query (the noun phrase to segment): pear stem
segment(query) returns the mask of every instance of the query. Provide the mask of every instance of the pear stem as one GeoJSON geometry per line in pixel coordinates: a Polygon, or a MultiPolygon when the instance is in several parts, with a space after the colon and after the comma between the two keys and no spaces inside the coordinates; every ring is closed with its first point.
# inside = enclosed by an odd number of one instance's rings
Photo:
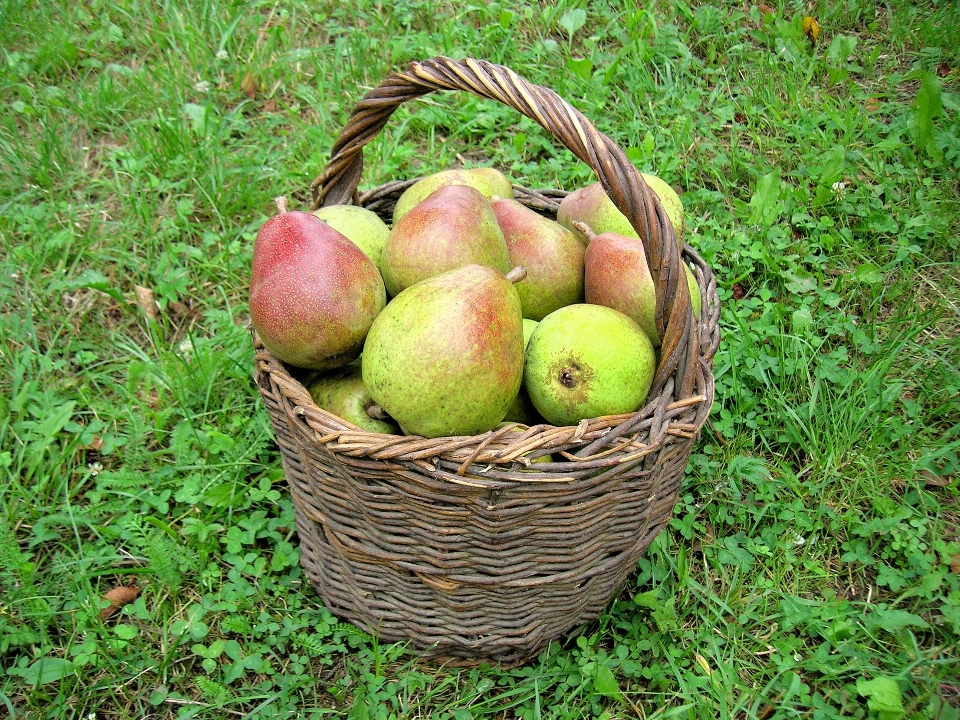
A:
{"type": "Polygon", "coordinates": [[[273,199],[280,214],[288,212],[287,198],[284,196],[280,196],[273,199]]]}
{"type": "Polygon", "coordinates": [[[377,404],[373,404],[367,407],[366,412],[368,416],[374,419],[388,421],[392,418],[386,413],[382,407],[377,404]]]}
{"type": "Polygon", "coordinates": [[[573,227],[587,238],[588,242],[592,242],[597,236],[590,226],[583,222],[579,221],[573,221],[573,227]]]}
{"type": "Polygon", "coordinates": [[[521,265],[515,267],[506,274],[506,279],[512,283],[516,283],[521,281],[526,278],[527,274],[525,267],[521,265]]]}

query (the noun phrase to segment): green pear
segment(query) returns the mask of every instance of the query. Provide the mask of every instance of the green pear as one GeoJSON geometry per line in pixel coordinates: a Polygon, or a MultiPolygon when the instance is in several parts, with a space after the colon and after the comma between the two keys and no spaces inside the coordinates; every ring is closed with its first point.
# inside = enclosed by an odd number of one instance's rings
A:
{"type": "Polygon", "coordinates": [[[701,290],[694,274],[688,266],[685,264],[683,265],[691,298],[691,303],[693,307],[695,318],[699,318],[702,311],[702,297],[701,290]]]}
{"type": "Polygon", "coordinates": [[[635,322],[621,312],[600,305],[577,304],[561,308],[542,320],[532,335],[526,354],[524,384],[536,409],[550,422],[556,425],[574,425],[586,418],[633,412],[643,406],[650,388],[656,367],[655,351],[648,337],[635,322]]]}
{"type": "Polygon", "coordinates": [[[496,195],[502,197],[514,197],[511,182],[502,173],[492,168],[484,167],[465,169],[450,169],[429,175],[416,182],[403,192],[395,205],[393,217],[394,225],[412,208],[424,200],[438,188],[449,185],[463,185],[472,187],[489,199],[496,195]]]}
{"type": "Polygon", "coordinates": [[[318,209],[312,213],[345,236],[359,248],[380,270],[382,251],[390,232],[389,228],[377,214],[365,208],[354,205],[332,205],[318,209]]]}
{"type": "Polygon", "coordinates": [[[375,403],[363,383],[360,360],[353,362],[341,369],[317,375],[307,383],[306,387],[317,406],[369,432],[392,434],[399,434],[399,429],[395,423],[372,417],[367,412],[375,403]]]}
{"type": "MultiPolygon", "coordinates": [[[[574,231],[583,244],[588,244],[587,238],[574,228],[573,222],[579,221],[587,225],[598,235],[608,232],[612,232],[631,237],[639,237],[638,233],[610,199],[600,183],[597,182],[568,194],[561,202],[558,209],[557,220],[563,226],[574,231]]],[[[685,226],[684,213],[681,202],[675,191],[666,183],[655,176],[644,173],[640,174],[658,197],[675,231],[678,247],[682,249],[685,226]]]]}
{"type": "Polygon", "coordinates": [[[378,316],[367,337],[362,358],[362,378],[372,397],[400,426],[405,433],[433,437],[480,434],[498,426],[517,394],[523,377],[523,338],[521,304],[516,288],[500,271],[474,263],[430,278],[401,291],[378,316]]]}
{"type": "MultiPolygon", "coordinates": [[[[510,406],[503,421],[516,422],[530,426],[542,423],[543,419],[534,407],[524,386],[522,384],[516,397],[510,406]]],[[[526,349],[533,332],[539,323],[535,320],[523,318],[523,344],[526,349]]],[[[519,282],[514,286],[519,286],[519,282]]]]}
{"type": "MultiPolygon", "coordinates": [[[[655,322],[656,293],[645,255],[642,241],[638,238],[608,232],[592,237],[585,253],[585,297],[587,303],[609,307],[624,313],[638,324],[656,348],[662,343],[655,322]]],[[[684,264],[685,276],[690,292],[696,318],[700,313],[700,292],[695,279],[688,267],[684,264]]]]}
{"type": "Polygon", "coordinates": [[[540,215],[514,199],[495,197],[491,203],[508,248],[511,267],[524,266],[527,276],[516,284],[521,299],[524,317],[539,320],[562,306],[583,302],[584,248],[573,232],[554,221],[540,215]]]}
{"type": "Polygon", "coordinates": [[[408,212],[392,229],[383,250],[381,258],[382,273],[387,292],[392,297],[418,282],[453,269],[471,264],[485,265],[506,273],[509,269],[509,252],[489,200],[474,188],[461,185],[449,185],[438,189],[408,212]]]}

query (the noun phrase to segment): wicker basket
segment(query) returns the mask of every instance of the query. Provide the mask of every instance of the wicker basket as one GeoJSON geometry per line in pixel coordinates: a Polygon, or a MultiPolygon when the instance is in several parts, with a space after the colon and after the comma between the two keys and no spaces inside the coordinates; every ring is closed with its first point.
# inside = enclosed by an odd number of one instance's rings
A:
{"type": "MultiPolygon", "coordinates": [[[[714,393],[712,358],[719,344],[719,304],[713,272],[691,248],[683,250],[700,283],[704,307],[699,318],[694,317],[673,229],[660,204],[618,146],[552,91],[526,82],[506,68],[480,61],[439,58],[413,64],[368,93],[356,106],[334,146],[329,165],[313,185],[314,206],[353,202],[388,215],[406,183],[392,183],[359,196],[363,146],[374,137],[401,103],[440,89],[464,90],[505,103],[538,122],[597,173],[609,195],[642,236],[657,292],[657,320],[663,342],[660,362],[646,406],[636,413],[585,420],[575,427],[508,426],[478,436],[429,439],[368,433],[317,407],[289,370],[258,343],[255,376],[273,425],[295,505],[302,566],[329,610],[388,641],[406,640],[433,657],[462,664],[490,661],[514,666],[536,655],[552,640],[600,614],[608,601],[621,589],[645,549],[670,518],[693,443],[709,413],[714,393]],[[553,461],[531,465],[531,460],[550,454],[553,461]]],[[[518,200],[548,216],[554,215],[563,192],[516,189],[518,200]]]]}

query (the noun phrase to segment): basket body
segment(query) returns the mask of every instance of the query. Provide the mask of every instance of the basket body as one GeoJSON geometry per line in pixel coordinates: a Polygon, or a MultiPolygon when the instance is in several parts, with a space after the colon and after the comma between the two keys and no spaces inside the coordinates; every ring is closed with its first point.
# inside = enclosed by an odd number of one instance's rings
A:
{"type": "MultiPolygon", "coordinates": [[[[474,461],[462,475],[454,474],[474,450],[472,444],[438,453],[444,446],[434,441],[392,457],[390,445],[378,453],[351,435],[349,424],[314,406],[309,396],[285,366],[260,347],[257,358],[257,380],[275,431],[295,507],[302,567],[330,611],[387,641],[406,640],[435,658],[465,664],[486,661],[515,665],[535,656],[552,640],[600,614],[609,600],[620,590],[645,549],[670,518],[695,437],[712,399],[711,342],[704,347],[703,373],[694,389],[698,402],[673,407],[658,397],[638,414],[640,431],[620,439],[623,447],[592,462],[599,467],[583,469],[577,462],[526,465],[518,459],[511,473],[474,461]]],[[[555,440],[536,443],[539,453],[552,449],[555,460],[608,434],[618,418],[592,427],[557,429],[555,440]]],[[[712,272],[700,265],[701,290],[706,308],[719,308],[712,272]]],[[[519,200],[551,216],[551,197],[519,191],[519,200]]],[[[367,194],[366,205],[388,215],[396,189],[385,198],[377,190],[367,194]]],[[[716,320],[704,309],[702,338],[717,339],[716,320]]],[[[525,433],[522,425],[487,448],[507,446],[525,433]]]]}
{"type": "MultiPolygon", "coordinates": [[[[257,342],[254,374],[274,429],[295,506],[303,569],[330,610],[386,641],[405,641],[436,658],[466,665],[486,661],[515,666],[537,655],[548,643],[598,615],[626,581],[644,550],[669,521],[693,444],[710,411],[714,393],[712,359],[719,344],[719,302],[716,279],[702,258],[688,246],[683,252],[700,285],[703,306],[699,317],[694,315],[674,231],[661,204],[620,148],[551,90],[528,83],[507,68],[480,61],[433,58],[392,75],[358,102],[334,145],[329,164],[313,185],[314,206],[354,202],[389,218],[400,193],[414,181],[391,183],[361,195],[356,191],[363,165],[362,148],[383,126],[399,104],[437,90],[462,90],[504,103],[538,122],[596,172],[607,194],[641,236],[656,292],[656,323],[663,344],[647,405],[636,413],[585,420],[575,427],[507,425],[479,436],[428,439],[368,433],[317,407],[294,374],[257,342]]],[[[514,189],[517,200],[554,219],[562,192],[514,189]]]]}

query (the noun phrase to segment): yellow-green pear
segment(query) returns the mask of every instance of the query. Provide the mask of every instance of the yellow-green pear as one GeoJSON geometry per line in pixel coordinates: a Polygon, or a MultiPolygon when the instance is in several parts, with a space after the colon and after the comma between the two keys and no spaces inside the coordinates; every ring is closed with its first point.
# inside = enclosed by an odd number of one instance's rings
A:
{"type": "Polygon", "coordinates": [[[464,169],[449,169],[426,176],[412,185],[403,192],[395,205],[393,217],[394,225],[412,208],[424,200],[438,188],[449,185],[466,185],[477,190],[488,199],[496,196],[513,198],[512,182],[502,173],[494,168],[483,167],[464,169]]]}
{"type": "Polygon", "coordinates": [[[354,205],[332,205],[318,209],[312,213],[345,236],[365,253],[371,261],[381,270],[381,255],[390,230],[384,221],[373,211],[354,205]]]}
{"type": "Polygon", "coordinates": [[[593,304],[577,304],[561,308],[544,318],[532,334],[526,353],[524,372],[524,384],[535,407],[550,422],[556,425],[574,425],[586,418],[633,412],[641,408],[647,397],[656,367],[655,351],[649,339],[636,322],[617,310],[593,304]]]}
{"type": "MultiPolygon", "coordinates": [[[[574,231],[583,244],[588,244],[587,238],[574,227],[573,223],[579,221],[587,225],[598,235],[611,232],[630,237],[640,237],[627,219],[617,208],[607,194],[600,183],[597,182],[568,194],[561,202],[558,209],[557,220],[560,224],[574,231]]],[[[675,191],[666,183],[655,176],[645,173],[640,174],[658,197],[673,227],[677,239],[678,247],[682,249],[685,226],[684,213],[681,202],[675,191]]]]}

